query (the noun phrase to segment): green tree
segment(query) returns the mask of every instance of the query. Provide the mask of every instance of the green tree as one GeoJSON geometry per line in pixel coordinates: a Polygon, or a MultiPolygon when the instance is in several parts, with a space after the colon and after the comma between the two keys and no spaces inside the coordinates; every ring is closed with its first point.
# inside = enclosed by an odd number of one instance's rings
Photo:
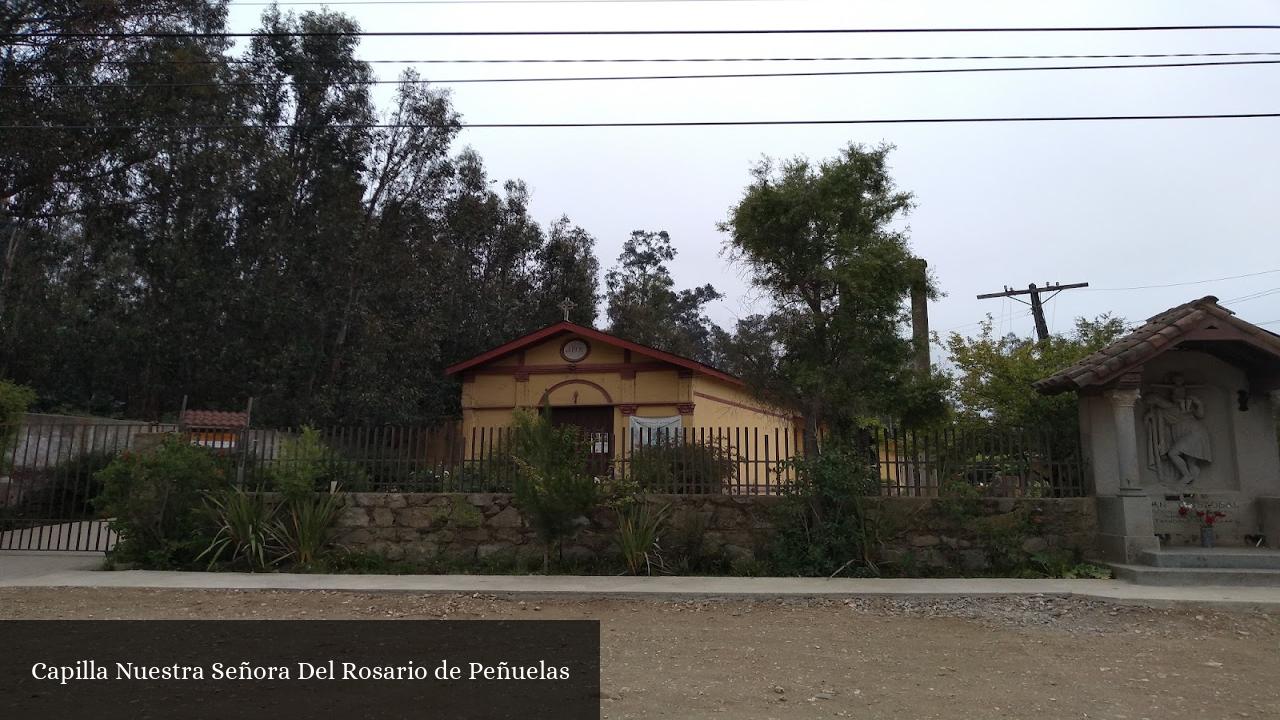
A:
{"type": "Polygon", "coordinates": [[[967,423],[1003,428],[1035,428],[1045,430],[1065,439],[1074,439],[1078,429],[1077,403],[1074,394],[1043,396],[1031,388],[1034,381],[1047,377],[1114,341],[1126,331],[1125,320],[1103,314],[1092,320],[1077,318],[1071,333],[1054,335],[1042,341],[1010,335],[996,336],[990,316],[982,323],[977,336],[965,337],[953,332],[945,340],[954,376],[952,397],[961,419],[967,423]]]}
{"type": "Polygon", "coordinates": [[[895,412],[893,399],[914,383],[938,384],[936,378],[915,378],[908,365],[913,346],[903,331],[908,318],[903,306],[920,271],[899,221],[912,209],[912,195],[897,189],[887,171],[888,145],[871,148],[851,143],[836,157],[816,164],[804,158],[761,162],[753,171],[754,180],[719,229],[729,234],[727,246],[733,258],[747,269],[754,286],[774,301],[770,312],[745,318],[738,324],[730,349],[734,369],[765,397],[804,414],[810,451],[815,453],[819,427],[847,435],[869,416],[895,412]]]}
{"type": "Polygon", "coordinates": [[[514,416],[511,456],[518,469],[515,487],[515,500],[544,544],[544,572],[548,569],[551,548],[562,548],[563,541],[572,537],[580,527],[579,521],[594,507],[600,496],[596,479],[586,473],[587,442],[578,428],[572,426],[556,427],[545,414],[519,410],[514,416]]]}
{"type": "Polygon", "coordinates": [[[668,264],[678,255],[667,232],[635,231],[625,243],[616,265],[606,274],[607,310],[611,333],[638,343],[710,364],[716,363],[716,341],[720,331],[705,314],[705,305],[723,296],[710,284],[677,291],[668,264]]]}
{"type": "MultiPolygon", "coordinates": [[[[126,0],[110,3],[55,2],[17,3],[6,9],[0,30],[23,37],[0,53],[8,121],[31,129],[0,132],[0,197],[7,198],[0,222],[7,240],[0,283],[0,367],[38,387],[49,400],[104,404],[102,386],[113,385],[121,396],[137,387],[123,378],[130,373],[143,378],[167,357],[152,354],[147,330],[174,318],[139,317],[157,292],[138,283],[138,269],[174,261],[173,277],[185,280],[193,260],[215,252],[228,220],[216,201],[227,176],[216,157],[231,138],[204,137],[172,127],[217,118],[235,122],[238,116],[217,86],[227,68],[204,60],[221,56],[230,42],[213,35],[225,24],[226,4],[194,0],[126,0]],[[70,37],[71,33],[155,31],[195,35],[130,39],[70,37]],[[202,85],[194,92],[146,87],[161,82],[202,85]],[[142,362],[121,361],[108,347],[131,347],[142,362]],[[95,131],[46,129],[45,125],[93,126],[95,131]]],[[[189,344],[177,335],[187,328],[179,323],[169,349],[189,344]]],[[[202,310],[198,305],[182,308],[189,318],[202,310]]]]}
{"type": "Polygon", "coordinates": [[[537,306],[534,322],[539,325],[549,325],[564,318],[559,305],[566,297],[575,305],[570,318],[575,323],[589,327],[593,326],[598,314],[600,264],[594,252],[595,238],[582,228],[572,225],[568,216],[562,216],[549,229],[546,240],[535,256],[535,274],[538,279],[537,306]]]}
{"type": "Polygon", "coordinates": [[[562,220],[545,233],[530,217],[528,189],[515,179],[494,187],[477,152],[452,147],[460,125],[447,95],[408,71],[385,110],[370,95],[371,66],[357,57],[359,25],[341,13],[264,11],[259,34],[241,50],[219,35],[227,30],[226,3],[203,0],[123,0],[107,3],[20,3],[0,19],[0,30],[25,37],[0,51],[0,73],[13,126],[0,140],[0,373],[36,388],[43,406],[145,418],[176,410],[185,395],[193,406],[238,409],[255,396],[255,418],[264,423],[421,422],[457,411],[457,386],[441,372],[446,365],[547,323],[566,294],[588,312],[597,291],[590,235],[562,220]],[[69,33],[164,33],[163,37],[83,38],[69,33]],[[57,125],[92,126],[93,130],[56,130],[57,125]]]}

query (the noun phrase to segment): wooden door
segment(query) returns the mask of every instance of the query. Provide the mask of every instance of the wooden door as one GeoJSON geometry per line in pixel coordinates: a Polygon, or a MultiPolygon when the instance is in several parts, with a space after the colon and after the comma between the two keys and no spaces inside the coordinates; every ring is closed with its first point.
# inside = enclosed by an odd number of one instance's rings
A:
{"type": "Polygon", "coordinates": [[[579,428],[587,440],[588,450],[587,472],[596,476],[608,475],[612,456],[614,412],[611,406],[551,407],[551,420],[556,427],[571,426],[579,428]]]}

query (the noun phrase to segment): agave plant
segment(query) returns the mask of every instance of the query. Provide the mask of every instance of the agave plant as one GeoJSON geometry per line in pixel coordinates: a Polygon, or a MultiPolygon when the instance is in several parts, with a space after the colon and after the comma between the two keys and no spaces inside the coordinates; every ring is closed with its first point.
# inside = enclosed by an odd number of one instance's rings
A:
{"type": "Polygon", "coordinates": [[[243,558],[252,569],[261,569],[267,566],[274,536],[272,529],[276,508],[260,492],[247,492],[242,488],[236,487],[205,495],[205,506],[219,528],[210,545],[195,559],[199,560],[209,555],[209,568],[213,567],[229,551],[231,562],[243,558]]]}

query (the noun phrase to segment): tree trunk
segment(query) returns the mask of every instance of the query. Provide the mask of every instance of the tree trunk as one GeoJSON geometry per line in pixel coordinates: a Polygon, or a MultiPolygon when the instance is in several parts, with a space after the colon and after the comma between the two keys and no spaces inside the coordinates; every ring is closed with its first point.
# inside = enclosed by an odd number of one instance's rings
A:
{"type": "Polygon", "coordinates": [[[17,221],[11,223],[11,228],[3,260],[3,265],[0,269],[0,330],[5,326],[4,322],[6,307],[6,302],[18,251],[18,247],[21,238],[17,221]]]}
{"type": "Polygon", "coordinates": [[[821,410],[821,403],[815,400],[811,402],[808,411],[805,416],[804,452],[806,457],[815,458],[820,454],[821,410]]]}
{"type": "Polygon", "coordinates": [[[348,296],[340,319],[329,370],[327,384],[331,387],[336,385],[342,364],[342,355],[359,294],[356,285],[356,280],[352,278],[348,290],[348,296]]]}
{"type": "MultiPolygon", "coordinates": [[[[2,347],[13,348],[17,326],[17,311],[13,313],[14,317],[12,322],[6,322],[7,299],[17,255],[18,248],[21,238],[17,221],[12,221],[11,229],[3,258],[0,262],[0,338],[3,342],[2,347]]],[[[8,362],[11,356],[11,352],[0,352],[0,377],[8,372],[8,362]]]]}

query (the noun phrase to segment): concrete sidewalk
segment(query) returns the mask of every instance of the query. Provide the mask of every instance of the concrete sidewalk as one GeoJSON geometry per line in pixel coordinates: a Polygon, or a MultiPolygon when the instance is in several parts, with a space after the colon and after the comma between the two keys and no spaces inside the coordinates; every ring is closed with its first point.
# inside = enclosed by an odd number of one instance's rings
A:
{"type": "Polygon", "coordinates": [[[21,584],[25,580],[30,580],[39,584],[39,579],[56,573],[82,571],[96,571],[102,567],[104,554],[100,552],[52,552],[30,551],[0,551],[0,586],[21,584]]]}
{"type": "Polygon", "coordinates": [[[128,571],[101,571],[90,569],[100,564],[101,556],[54,553],[0,553],[0,587],[62,587],[357,591],[361,592],[462,593],[553,596],[685,599],[725,597],[768,599],[778,598],[884,596],[945,597],[951,596],[1058,595],[1153,606],[1192,605],[1280,610],[1280,588],[1256,587],[1160,587],[1136,585],[1114,580],[937,579],[875,579],[544,576],[478,575],[325,575],[321,574],[128,571]]]}

